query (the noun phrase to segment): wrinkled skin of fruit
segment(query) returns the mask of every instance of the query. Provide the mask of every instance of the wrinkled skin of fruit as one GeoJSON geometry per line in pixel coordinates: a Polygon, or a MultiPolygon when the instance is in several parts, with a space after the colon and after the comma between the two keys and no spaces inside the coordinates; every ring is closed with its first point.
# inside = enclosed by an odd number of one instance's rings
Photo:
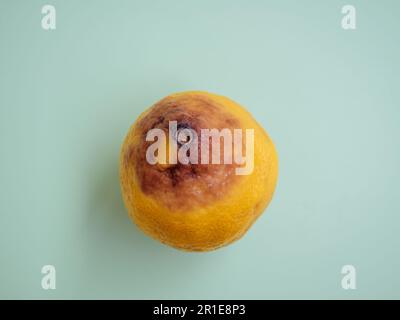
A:
{"type": "MultiPolygon", "coordinates": [[[[131,218],[145,233],[165,244],[187,251],[209,251],[226,245],[242,237],[269,204],[275,188],[278,172],[278,160],[274,145],[264,130],[245,109],[228,98],[204,92],[183,92],[166,97],[141,114],[129,131],[123,144],[120,159],[120,176],[123,198],[131,218]],[[234,162],[226,164],[201,164],[201,156],[198,164],[150,164],[146,159],[146,150],[153,142],[146,141],[146,135],[149,130],[155,128],[163,130],[168,138],[169,121],[176,121],[178,128],[191,128],[201,137],[201,129],[254,129],[254,169],[250,175],[237,175],[235,169],[242,166],[234,162]]],[[[199,139],[199,149],[202,143],[199,139]]],[[[243,148],[245,154],[245,142],[243,148]]]]}

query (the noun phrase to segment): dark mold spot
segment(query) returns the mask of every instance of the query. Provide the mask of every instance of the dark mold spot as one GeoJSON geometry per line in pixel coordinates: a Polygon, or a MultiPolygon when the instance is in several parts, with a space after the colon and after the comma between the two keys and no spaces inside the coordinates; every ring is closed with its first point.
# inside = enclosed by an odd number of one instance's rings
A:
{"type": "Polygon", "coordinates": [[[190,124],[183,122],[179,122],[177,125],[177,130],[186,129],[192,129],[190,125],[190,124]]]}
{"type": "Polygon", "coordinates": [[[153,123],[152,128],[155,128],[159,125],[163,123],[165,119],[164,116],[159,116],[155,122],[153,123]]]}
{"type": "Polygon", "coordinates": [[[180,165],[181,164],[176,164],[178,165],[173,165],[173,166],[166,169],[166,171],[165,171],[171,181],[172,188],[173,187],[175,187],[179,182],[179,177],[178,173],[180,165]]]}

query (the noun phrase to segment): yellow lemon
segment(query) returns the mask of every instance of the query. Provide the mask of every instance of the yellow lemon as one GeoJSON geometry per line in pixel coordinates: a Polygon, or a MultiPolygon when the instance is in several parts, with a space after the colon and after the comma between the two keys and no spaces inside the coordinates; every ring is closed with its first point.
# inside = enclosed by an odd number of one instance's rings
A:
{"type": "Polygon", "coordinates": [[[122,147],[120,158],[120,179],[123,198],[130,217],[147,234],[165,244],[187,251],[208,251],[227,245],[242,237],[267,206],[271,200],[276,184],[278,172],[278,161],[275,147],[266,132],[242,106],[225,97],[205,92],[192,91],[170,95],[155,104],[139,116],[128,132],[122,147]]]}

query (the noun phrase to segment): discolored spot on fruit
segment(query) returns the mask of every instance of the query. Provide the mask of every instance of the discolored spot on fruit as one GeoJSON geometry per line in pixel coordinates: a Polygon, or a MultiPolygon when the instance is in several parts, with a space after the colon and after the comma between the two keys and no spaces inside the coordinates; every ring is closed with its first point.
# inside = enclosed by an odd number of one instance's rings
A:
{"type": "Polygon", "coordinates": [[[233,118],[226,118],[225,121],[226,127],[229,128],[237,128],[235,127],[238,123],[237,120],[233,118]]]}
{"type": "Polygon", "coordinates": [[[156,127],[164,122],[165,118],[163,116],[159,116],[155,122],[153,123],[152,128],[156,128],[156,127]]]}
{"type": "MultiPolygon", "coordinates": [[[[176,211],[190,209],[197,206],[202,206],[212,203],[226,194],[238,178],[235,174],[236,164],[201,164],[201,129],[207,129],[240,128],[240,121],[227,115],[216,103],[201,96],[194,96],[176,99],[172,97],[164,99],[155,105],[146,116],[139,121],[138,126],[141,139],[138,143],[130,147],[127,152],[126,160],[133,165],[142,191],[146,194],[152,196],[169,208],[176,211]],[[149,164],[146,159],[146,150],[154,142],[149,142],[145,139],[147,132],[151,129],[158,128],[163,130],[168,138],[169,121],[177,121],[177,130],[188,129],[194,130],[199,137],[198,150],[198,164],[168,164],[164,167],[149,164]]],[[[183,141],[177,141],[178,147],[182,147],[183,141]]]]}

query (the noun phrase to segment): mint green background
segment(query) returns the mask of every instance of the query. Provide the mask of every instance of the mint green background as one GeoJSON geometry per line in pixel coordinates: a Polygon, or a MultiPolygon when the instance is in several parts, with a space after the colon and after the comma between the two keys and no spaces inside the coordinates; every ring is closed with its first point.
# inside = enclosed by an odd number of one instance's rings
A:
{"type": "Polygon", "coordinates": [[[399,203],[400,67],[400,3],[396,1],[350,1],[357,9],[357,31],[345,31],[340,27],[342,1],[120,1],[30,1],[0,0],[0,298],[184,298],[248,298],[259,299],[282,298],[400,298],[400,207],[399,203]],[[120,146],[129,126],[144,109],[167,94],[186,90],[205,90],[228,96],[246,106],[271,135],[278,149],[280,160],[279,184],[270,207],[243,239],[228,247],[209,253],[184,253],[162,245],[145,236],[130,222],[121,200],[118,177],[118,159],[120,146]],[[48,32],[41,29],[41,6],[49,2],[57,8],[57,30],[48,32]],[[346,291],[341,288],[341,266],[352,263],[357,269],[357,289],[346,291]],[[53,264],[57,271],[57,290],[41,289],[41,266],[53,264]]]}

